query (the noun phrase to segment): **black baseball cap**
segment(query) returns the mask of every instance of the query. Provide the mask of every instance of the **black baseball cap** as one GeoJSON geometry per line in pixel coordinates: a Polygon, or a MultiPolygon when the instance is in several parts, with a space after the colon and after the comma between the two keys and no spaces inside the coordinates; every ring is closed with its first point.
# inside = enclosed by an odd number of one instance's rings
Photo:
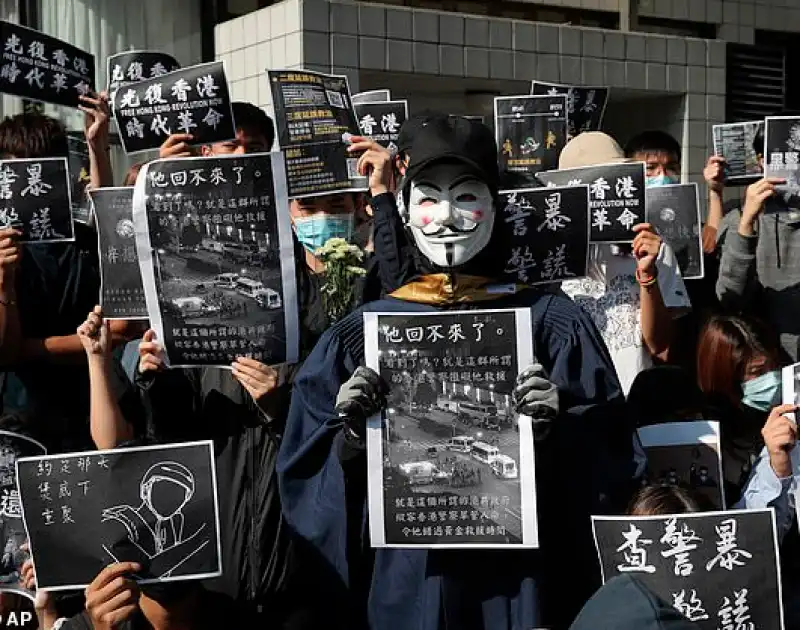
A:
{"type": "Polygon", "coordinates": [[[426,110],[408,118],[402,126],[399,132],[397,144],[398,155],[401,155],[409,151],[413,145],[414,139],[423,128],[431,121],[447,117],[448,116],[436,110],[426,110]]]}

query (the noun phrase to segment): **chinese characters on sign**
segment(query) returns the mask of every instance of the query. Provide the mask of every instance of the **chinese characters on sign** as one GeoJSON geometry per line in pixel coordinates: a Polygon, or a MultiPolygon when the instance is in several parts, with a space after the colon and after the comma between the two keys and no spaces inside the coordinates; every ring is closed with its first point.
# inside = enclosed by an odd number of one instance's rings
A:
{"type": "Polygon", "coordinates": [[[589,195],[587,186],[506,191],[502,196],[503,220],[501,229],[504,246],[503,250],[508,252],[505,273],[515,282],[531,285],[555,282],[586,275],[589,241],[589,195]]]}
{"type": "Polygon", "coordinates": [[[762,168],[759,163],[754,141],[759,132],[764,132],[764,120],[747,122],[714,125],[712,129],[715,154],[725,158],[725,169],[726,181],[733,183],[743,183],[753,182],[762,175],[762,168]]]}
{"type": "Polygon", "coordinates": [[[82,104],[79,97],[95,91],[95,61],[94,56],[68,43],[45,34],[10,22],[0,21],[0,39],[3,47],[0,65],[0,91],[6,94],[75,108],[82,104]]]}
{"type": "Polygon", "coordinates": [[[194,145],[226,141],[235,138],[235,125],[224,67],[224,63],[220,61],[189,67],[122,87],[113,94],[114,115],[125,151],[129,154],[159,148],[170,134],[192,134],[194,145]]]}
{"type": "Polygon", "coordinates": [[[112,55],[107,58],[107,69],[108,91],[110,95],[120,88],[148,79],[155,79],[174,71],[180,69],[180,64],[171,56],[161,52],[151,51],[127,51],[112,55]]]}
{"type": "Polygon", "coordinates": [[[702,230],[697,183],[653,187],[646,189],[646,221],[654,226],[660,235],[672,248],[684,279],[701,279],[704,275],[704,258],[702,244],[702,230]]]}
{"type": "Polygon", "coordinates": [[[519,371],[532,360],[532,349],[523,332],[530,329],[530,312],[526,309],[514,311],[481,311],[415,314],[365,313],[366,364],[378,372],[390,388],[385,418],[370,421],[368,439],[368,475],[372,546],[437,547],[538,547],[533,451],[529,418],[519,418],[519,426],[509,398],[519,371]]]}
{"type": "Polygon", "coordinates": [[[610,89],[606,87],[584,87],[554,84],[537,81],[533,81],[531,94],[539,96],[550,95],[565,95],[567,100],[568,132],[572,138],[583,132],[601,130],[602,122],[609,96],[610,89]]]}
{"type": "Polygon", "coordinates": [[[764,153],[765,177],[779,178],[786,180],[785,184],[776,187],[786,204],[795,207],[800,199],[800,117],[767,117],[765,125],[765,144],[764,153]]]}
{"type": "Polygon", "coordinates": [[[360,130],[360,134],[371,138],[393,153],[397,153],[397,144],[400,128],[408,117],[408,108],[407,101],[386,101],[388,102],[358,104],[354,106],[360,130]]]}
{"type": "Polygon", "coordinates": [[[71,211],[71,199],[67,158],[44,158],[32,160],[14,160],[0,161],[0,228],[11,227],[22,232],[21,242],[46,242],[69,241],[74,238],[71,211]]]}
{"type": "Polygon", "coordinates": [[[755,510],[669,515],[654,517],[591,517],[605,582],[620,574],[633,574],[658,596],[703,630],[734,629],[782,630],[783,624],[776,537],[773,510],[755,510]]]}

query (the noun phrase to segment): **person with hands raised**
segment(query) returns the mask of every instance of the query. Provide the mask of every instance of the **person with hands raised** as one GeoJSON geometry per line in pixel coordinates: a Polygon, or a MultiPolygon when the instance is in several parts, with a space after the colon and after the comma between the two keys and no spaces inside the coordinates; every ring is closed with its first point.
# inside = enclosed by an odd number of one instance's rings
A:
{"type": "Polygon", "coordinates": [[[19,318],[17,313],[16,276],[21,253],[18,240],[21,235],[19,231],[13,228],[5,228],[0,230],[0,360],[5,363],[18,355],[20,340],[20,333],[19,318]]]}
{"type": "Polygon", "coordinates": [[[86,589],[85,593],[86,603],[85,617],[90,623],[90,627],[96,630],[115,630],[125,627],[134,627],[130,622],[135,615],[140,612],[139,606],[140,592],[135,581],[129,577],[142,569],[139,564],[131,562],[120,562],[106,566],[86,589]]]}
{"type": "Polygon", "coordinates": [[[110,139],[109,128],[111,116],[108,94],[104,91],[96,95],[87,94],[79,97],[80,103],[79,108],[85,115],[85,121],[84,132],[89,152],[90,168],[90,189],[113,186],[113,173],[110,158],[110,139]]]}
{"type": "Polygon", "coordinates": [[[796,421],[789,418],[786,414],[793,414],[797,412],[798,406],[794,404],[787,404],[773,408],[761,432],[768,455],[771,467],[779,479],[789,478],[793,473],[791,454],[796,445],[798,431],[796,421]]]}

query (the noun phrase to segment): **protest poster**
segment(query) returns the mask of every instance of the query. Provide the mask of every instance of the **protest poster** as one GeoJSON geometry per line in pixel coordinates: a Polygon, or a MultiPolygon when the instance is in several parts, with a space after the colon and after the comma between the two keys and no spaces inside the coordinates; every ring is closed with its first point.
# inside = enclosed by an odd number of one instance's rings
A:
{"type": "Polygon", "coordinates": [[[765,150],[764,161],[765,169],[764,176],[768,178],[777,178],[784,179],[786,183],[775,187],[787,205],[797,207],[800,202],[800,150],[800,117],[780,116],[766,118],[765,125],[765,150]]]}
{"type": "Polygon", "coordinates": [[[110,55],[107,59],[107,67],[108,93],[112,94],[120,88],[148,79],[156,79],[171,72],[178,70],[181,66],[174,57],[162,52],[141,50],[143,51],[127,51],[110,55]]]}
{"type": "Polygon", "coordinates": [[[504,219],[499,228],[503,246],[507,258],[505,273],[515,282],[531,285],[557,282],[586,275],[589,249],[589,195],[588,186],[513,190],[501,193],[501,205],[504,219]]]}
{"type": "Polygon", "coordinates": [[[217,61],[193,66],[128,85],[116,91],[112,96],[113,112],[125,153],[130,154],[159,148],[171,134],[191,134],[196,145],[227,141],[236,137],[236,130],[223,61],[217,61]]]}
{"type": "Polygon", "coordinates": [[[22,510],[16,478],[16,460],[23,457],[43,455],[47,452],[43,445],[29,437],[8,431],[0,431],[0,533],[3,552],[0,561],[0,592],[9,592],[21,594],[33,600],[35,593],[25,588],[20,581],[20,570],[27,557],[27,553],[21,549],[27,538],[22,516],[22,510]]]}
{"type": "Polygon", "coordinates": [[[238,356],[248,356],[269,365],[298,361],[298,309],[293,247],[282,155],[275,153],[157,160],[146,165],[139,174],[134,195],[134,222],[137,252],[151,327],[164,345],[169,365],[175,368],[204,365],[229,368],[238,356]]]}
{"type": "Polygon", "coordinates": [[[279,144],[285,155],[289,198],[320,196],[367,189],[367,181],[357,173],[357,158],[349,157],[343,134],[360,135],[360,130],[350,97],[350,91],[347,77],[304,71],[268,71],[274,107],[279,144]]]}
{"type": "Polygon", "coordinates": [[[4,43],[0,79],[0,92],[22,98],[75,108],[83,104],[78,97],[95,92],[95,59],[93,55],[66,42],[32,29],[6,21],[0,21],[0,37],[4,43]]]}
{"type": "Polygon", "coordinates": [[[390,388],[386,414],[369,420],[367,441],[370,536],[373,547],[453,548],[538,548],[535,467],[531,419],[515,414],[510,397],[519,372],[533,363],[530,309],[423,313],[365,313],[365,364],[380,374],[390,388]]]}
{"type": "Polygon", "coordinates": [[[700,213],[698,188],[696,183],[651,187],[646,189],[646,206],[645,221],[655,227],[658,233],[672,248],[684,280],[699,279],[704,278],[704,255],[702,241],[702,222],[700,213]]]}
{"type": "Polygon", "coordinates": [[[501,172],[515,172],[530,175],[558,168],[558,158],[566,143],[567,135],[567,121],[566,96],[525,96],[495,97],[494,102],[495,132],[498,149],[498,158],[501,172]]]}
{"type": "Polygon", "coordinates": [[[647,455],[648,467],[643,483],[674,485],[692,489],[708,498],[711,504],[717,509],[726,509],[722,468],[721,436],[719,423],[708,421],[694,421],[657,424],[638,428],[639,440],[647,455]]]}
{"type": "Polygon", "coordinates": [[[764,132],[764,120],[746,122],[712,125],[712,131],[715,155],[725,158],[725,167],[726,183],[735,184],[744,184],[753,182],[762,176],[763,169],[759,162],[754,141],[759,132],[764,132]]]}
{"type": "Polygon", "coordinates": [[[544,172],[537,174],[537,178],[548,187],[559,186],[575,186],[588,184],[590,192],[591,230],[590,241],[597,243],[623,243],[632,242],[634,238],[633,226],[643,222],[645,217],[645,163],[610,163],[594,166],[544,172]]]}
{"type": "Polygon", "coordinates": [[[401,101],[389,101],[378,103],[355,104],[354,107],[361,134],[371,138],[382,146],[390,150],[394,155],[397,151],[397,145],[400,129],[408,117],[408,105],[406,100],[401,101]]]}
{"type": "Polygon", "coordinates": [[[82,135],[74,135],[70,133],[68,137],[68,166],[70,181],[72,205],[72,214],[73,220],[86,224],[91,224],[91,211],[88,198],[85,191],[90,181],[90,159],[88,146],[82,135]]]}
{"type": "Polygon", "coordinates": [[[731,628],[757,628],[761,630],[782,630],[784,626],[778,544],[773,509],[754,510],[707,512],[652,516],[592,516],[592,524],[604,583],[619,575],[627,574],[636,577],[654,594],[672,606],[701,630],[715,630],[731,628]]]}
{"type": "Polygon", "coordinates": [[[557,84],[533,80],[531,94],[538,96],[548,95],[552,96],[565,95],[567,99],[568,133],[573,138],[582,132],[593,131],[600,131],[610,92],[610,87],[588,87],[557,84]]]}
{"type": "Polygon", "coordinates": [[[23,233],[19,242],[28,243],[61,242],[74,240],[68,164],[66,158],[41,158],[37,159],[0,160],[0,228],[12,227],[23,233]]]}
{"type": "Polygon", "coordinates": [[[352,102],[354,106],[369,103],[381,103],[391,101],[391,92],[387,89],[380,89],[378,90],[368,91],[352,95],[352,102]]]}
{"type": "Polygon", "coordinates": [[[136,249],[135,230],[133,220],[133,187],[104,187],[90,192],[98,238],[101,284],[101,305],[105,319],[147,319],[147,307],[136,249]]]}
{"type": "Polygon", "coordinates": [[[21,458],[17,460],[17,474],[25,527],[28,534],[39,589],[53,591],[84,588],[109,564],[122,561],[138,562],[143,569],[134,577],[138,583],[160,582],[218,577],[222,573],[217,482],[214,461],[214,447],[212,441],[203,441],[21,458]]]}

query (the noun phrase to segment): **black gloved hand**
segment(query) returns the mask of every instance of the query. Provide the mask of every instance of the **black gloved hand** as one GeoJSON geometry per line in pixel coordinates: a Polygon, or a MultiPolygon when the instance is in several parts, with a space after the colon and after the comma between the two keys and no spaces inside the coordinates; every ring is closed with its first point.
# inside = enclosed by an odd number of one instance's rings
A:
{"type": "Polygon", "coordinates": [[[546,378],[544,368],[538,364],[534,364],[520,373],[516,380],[515,388],[512,393],[512,399],[516,412],[521,415],[531,416],[533,423],[533,433],[535,441],[543,441],[549,434],[553,422],[557,417],[560,409],[558,387],[546,378]]]}
{"type": "Polygon", "coordinates": [[[358,367],[349,380],[341,386],[338,394],[335,409],[338,415],[344,419],[348,438],[354,438],[362,443],[366,438],[366,420],[381,411],[386,405],[386,399],[389,389],[379,375],[372,369],[365,367],[358,367]]]}

